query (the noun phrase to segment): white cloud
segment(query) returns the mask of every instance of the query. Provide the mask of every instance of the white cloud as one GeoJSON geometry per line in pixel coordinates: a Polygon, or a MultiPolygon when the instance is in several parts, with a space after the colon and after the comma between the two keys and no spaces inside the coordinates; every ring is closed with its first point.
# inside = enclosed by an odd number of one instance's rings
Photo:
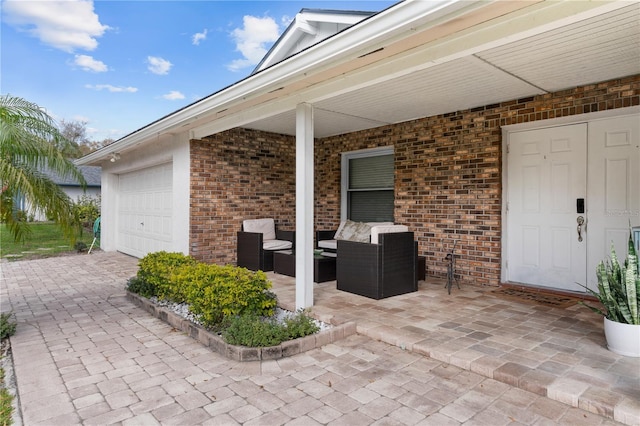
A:
{"type": "Polygon", "coordinates": [[[178,91],[170,91],[170,92],[164,95],[161,97],[167,100],[177,100],[184,99],[185,97],[185,95],[178,91]]]}
{"type": "Polygon", "coordinates": [[[97,38],[102,36],[110,27],[100,23],[98,15],[94,11],[93,0],[74,0],[26,1],[10,0],[2,3],[4,17],[8,23],[26,31],[46,44],[70,53],[77,49],[88,50],[94,50],[98,45],[97,38]]]}
{"type": "Polygon", "coordinates": [[[296,16],[292,17],[288,15],[283,15],[281,18],[281,25],[286,28],[287,27],[292,23],[296,16]]]}
{"type": "Polygon", "coordinates": [[[173,65],[171,62],[160,57],[148,56],[147,59],[148,66],[148,70],[155,74],[164,75],[168,74],[170,69],[173,65]]]}
{"type": "Polygon", "coordinates": [[[115,86],[108,84],[104,84],[92,85],[88,84],[84,86],[89,89],[98,90],[96,91],[107,90],[113,93],[119,93],[123,92],[130,93],[134,93],[138,91],[138,89],[134,87],[130,87],[115,86]]]}
{"type": "Polygon", "coordinates": [[[195,45],[199,45],[201,41],[206,40],[208,31],[206,30],[208,29],[204,29],[203,32],[194,34],[192,37],[192,44],[195,45]]]}
{"type": "Polygon", "coordinates": [[[91,56],[85,55],[75,55],[74,64],[81,67],[84,71],[101,72],[105,72],[109,69],[103,62],[95,59],[91,56]]]}
{"type": "Polygon", "coordinates": [[[236,50],[242,54],[243,58],[232,61],[227,67],[230,71],[236,71],[250,66],[257,65],[268,51],[267,45],[276,41],[279,36],[279,29],[278,25],[273,18],[267,17],[262,18],[246,15],[243,19],[244,28],[237,28],[232,31],[231,35],[236,44],[236,50]]]}
{"type": "Polygon", "coordinates": [[[98,133],[99,133],[99,129],[98,129],[94,127],[85,127],[86,131],[89,135],[94,135],[98,133]]]}

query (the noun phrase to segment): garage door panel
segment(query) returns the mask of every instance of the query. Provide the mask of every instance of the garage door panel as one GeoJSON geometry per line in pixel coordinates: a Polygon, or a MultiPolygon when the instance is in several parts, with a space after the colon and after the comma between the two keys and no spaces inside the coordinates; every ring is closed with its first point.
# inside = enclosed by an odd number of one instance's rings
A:
{"type": "Polygon", "coordinates": [[[120,175],[120,198],[118,216],[118,250],[141,258],[148,253],[164,250],[170,251],[172,246],[172,164],[168,163],[146,169],[120,175]]]}

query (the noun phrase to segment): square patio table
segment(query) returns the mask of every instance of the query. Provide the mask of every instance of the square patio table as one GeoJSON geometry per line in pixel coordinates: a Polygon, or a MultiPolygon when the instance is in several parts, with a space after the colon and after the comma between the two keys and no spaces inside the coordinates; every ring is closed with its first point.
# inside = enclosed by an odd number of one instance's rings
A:
{"type": "MultiPolygon", "coordinates": [[[[314,254],[314,282],[319,283],[328,281],[332,281],[336,279],[336,258],[333,257],[314,254]]],[[[287,251],[280,251],[274,252],[274,272],[284,275],[295,277],[295,253],[289,250],[287,251]]]]}

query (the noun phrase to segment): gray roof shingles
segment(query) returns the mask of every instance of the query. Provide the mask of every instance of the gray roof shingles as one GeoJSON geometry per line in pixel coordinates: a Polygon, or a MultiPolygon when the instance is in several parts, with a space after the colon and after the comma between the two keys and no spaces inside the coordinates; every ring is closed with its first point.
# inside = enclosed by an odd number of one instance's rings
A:
{"type": "MultiPolygon", "coordinates": [[[[78,166],[78,168],[83,175],[86,181],[88,187],[101,187],[101,167],[97,166],[78,166]]],[[[44,170],[44,172],[52,181],[61,186],[80,186],[78,181],[70,177],[62,177],[50,170],[44,170]]]]}

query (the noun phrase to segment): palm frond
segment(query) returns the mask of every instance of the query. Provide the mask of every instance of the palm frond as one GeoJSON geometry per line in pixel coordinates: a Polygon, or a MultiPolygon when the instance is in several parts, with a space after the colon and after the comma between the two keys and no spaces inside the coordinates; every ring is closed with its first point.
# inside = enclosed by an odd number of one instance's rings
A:
{"type": "MultiPolygon", "coordinates": [[[[82,174],[72,162],[66,158],[59,148],[71,143],[61,135],[55,122],[46,112],[37,105],[24,99],[4,94],[0,99],[0,181],[3,187],[3,193],[23,196],[35,209],[39,209],[59,224],[66,235],[73,240],[79,222],[74,214],[73,201],[44,173],[45,169],[64,178],[73,178],[85,188],[87,184],[82,174]]],[[[23,239],[25,227],[12,218],[13,202],[1,208],[2,215],[15,239],[23,239]]]]}

